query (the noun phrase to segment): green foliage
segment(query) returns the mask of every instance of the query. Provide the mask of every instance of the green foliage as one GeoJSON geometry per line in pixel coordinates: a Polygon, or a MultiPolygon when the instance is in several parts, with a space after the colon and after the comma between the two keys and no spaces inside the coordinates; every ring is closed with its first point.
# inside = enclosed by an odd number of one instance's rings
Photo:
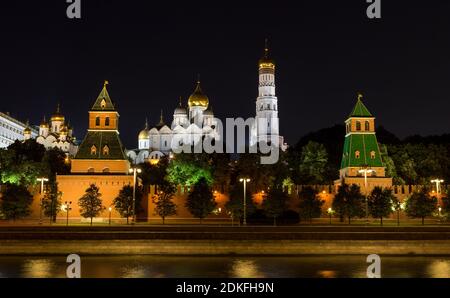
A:
{"type": "Polygon", "coordinates": [[[91,184],[89,188],[87,188],[84,195],[80,198],[78,202],[80,209],[80,215],[85,218],[91,218],[90,224],[92,225],[93,218],[98,216],[106,208],[102,204],[101,194],[98,187],[94,184],[91,184]]]}
{"type": "Polygon", "coordinates": [[[266,215],[274,220],[274,225],[276,225],[276,219],[283,214],[282,213],[288,209],[288,200],[289,198],[286,192],[285,192],[280,188],[271,188],[266,194],[263,199],[262,206],[263,210],[266,215]]]}
{"type": "Polygon", "coordinates": [[[0,199],[0,209],[2,214],[4,218],[14,220],[26,217],[26,216],[30,215],[31,211],[30,207],[32,203],[33,199],[31,194],[26,187],[20,185],[12,184],[8,184],[3,186],[4,189],[2,193],[2,197],[0,199]]]}
{"type": "MultiPolygon", "coordinates": [[[[242,182],[234,185],[231,189],[229,193],[229,200],[225,203],[225,207],[228,212],[233,219],[239,219],[239,220],[243,218],[244,208],[243,209],[244,203],[244,192],[242,182]]],[[[252,194],[248,187],[246,189],[246,213],[247,217],[254,213],[256,210],[256,205],[252,198],[252,194]]]]}
{"type": "Polygon", "coordinates": [[[192,191],[189,194],[186,202],[186,206],[190,213],[195,217],[200,219],[200,222],[210,214],[216,208],[217,204],[214,197],[213,193],[206,179],[202,176],[195,184],[192,191]]]}
{"type": "Polygon", "coordinates": [[[363,217],[365,213],[365,198],[361,193],[359,185],[353,184],[350,187],[348,184],[344,184],[338,187],[338,191],[333,200],[332,204],[332,208],[341,219],[348,218],[348,223],[350,224],[352,218],[357,217],[363,217]]]}
{"type": "Polygon", "coordinates": [[[369,212],[372,217],[380,219],[380,224],[383,225],[383,217],[387,217],[391,214],[393,210],[394,204],[397,200],[393,194],[391,189],[384,189],[380,187],[375,187],[372,191],[368,197],[368,204],[369,212]]]}
{"type": "Polygon", "coordinates": [[[60,211],[61,203],[61,198],[62,194],[58,189],[57,183],[53,180],[50,180],[47,189],[42,200],[42,207],[44,215],[44,216],[49,217],[51,222],[55,222],[56,221],[56,217],[59,211],[60,211]]]}
{"type": "Polygon", "coordinates": [[[174,159],[171,161],[167,169],[167,180],[172,183],[176,185],[183,185],[190,186],[194,185],[203,179],[210,185],[213,183],[213,177],[211,165],[211,161],[208,157],[208,154],[192,154],[182,153],[175,155],[174,159]]]}
{"type": "Polygon", "coordinates": [[[405,206],[405,211],[408,216],[412,218],[421,218],[423,225],[425,217],[433,215],[437,208],[437,197],[430,197],[429,191],[425,186],[419,191],[414,191],[411,195],[407,200],[405,206]]]}
{"type": "Polygon", "coordinates": [[[158,194],[153,197],[152,200],[155,205],[155,213],[162,218],[163,224],[165,223],[165,218],[168,216],[176,215],[177,212],[175,203],[173,201],[173,197],[176,191],[176,189],[174,185],[168,182],[160,185],[158,194]]]}
{"type": "Polygon", "coordinates": [[[306,184],[320,184],[324,182],[324,176],[327,170],[328,155],[326,149],[322,144],[310,141],[302,148],[301,155],[301,161],[299,170],[301,178],[306,184]]]}
{"type": "Polygon", "coordinates": [[[311,187],[303,187],[299,194],[299,214],[301,219],[306,219],[310,221],[314,218],[320,217],[322,213],[322,207],[325,201],[320,199],[320,196],[318,195],[318,191],[311,187]]]}
{"type": "MultiPolygon", "coordinates": [[[[119,213],[122,217],[126,218],[128,225],[129,221],[129,217],[133,217],[133,186],[129,185],[125,185],[119,192],[118,196],[113,200],[114,207],[119,213]]],[[[135,196],[135,205],[136,203],[135,209],[136,213],[139,213],[141,204],[142,195],[142,191],[137,186],[135,196]]]]}

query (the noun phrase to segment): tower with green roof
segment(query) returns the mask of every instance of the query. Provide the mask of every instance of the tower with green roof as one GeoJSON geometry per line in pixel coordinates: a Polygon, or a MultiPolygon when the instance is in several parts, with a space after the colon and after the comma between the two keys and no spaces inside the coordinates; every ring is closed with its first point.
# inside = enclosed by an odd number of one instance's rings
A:
{"type": "Polygon", "coordinates": [[[83,140],[76,155],[72,161],[72,173],[110,174],[127,174],[130,166],[129,162],[126,156],[125,151],[119,136],[118,124],[119,120],[119,114],[114,104],[109,95],[107,88],[108,82],[105,81],[103,88],[94,103],[89,112],[89,122],[87,134],[83,140]]]}
{"type": "Polygon", "coordinates": [[[388,187],[392,186],[392,178],[385,177],[385,167],[381,156],[378,142],[376,137],[375,126],[375,118],[366,107],[362,101],[362,94],[358,94],[357,102],[348,118],[345,122],[346,132],[342,158],[340,169],[340,178],[336,183],[356,184],[360,185],[363,191],[365,188],[365,183],[364,170],[366,170],[367,178],[367,187],[366,191],[370,191],[373,187],[377,186],[388,187]]]}

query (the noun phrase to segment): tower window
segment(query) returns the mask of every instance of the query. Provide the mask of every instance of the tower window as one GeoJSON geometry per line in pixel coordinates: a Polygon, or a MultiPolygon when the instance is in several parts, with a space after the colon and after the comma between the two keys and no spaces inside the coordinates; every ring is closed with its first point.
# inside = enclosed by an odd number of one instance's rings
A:
{"type": "Polygon", "coordinates": [[[358,151],[355,151],[355,158],[358,159],[360,158],[360,151],[356,150],[358,151]]]}
{"type": "Polygon", "coordinates": [[[361,122],[360,121],[356,121],[356,129],[357,131],[361,131],[361,122]]]}
{"type": "Polygon", "coordinates": [[[100,125],[100,117],[97,116],[95,120],[95,125],[98,126],[100,125]]]}
{"type": "Polygon", "coordinates": [[[102,151],[103,155],[109,155],[109,147],[106,145],[104,146],[102,151]]]}
{"type": "Polygon", "coordinates": [[[106,106],[106,102],[104,98],[103,98],[101,102],[101,108],[105,108],[106,106]]]}
{"type": "Polygon", "coordinates": [[[109,126],[110,124],[110,119],[111,118],[107,117],[105,119],[105,126],[109,126]]]}
{"type": "Polygon", "coordinates": [[[96,155],[97,151],[97,149],[95,145],[92,145],[90,151],[91,151],[91,155],[96,155]]]}
{"type": "Polygon", "coordinates": [[[368,131],[370,130],[370,125],[369,121],[365,121],[365,130],[368,131]]]}
{"type": "Polygon", "coordinates": [[[371,159],[375,159],[376,155],[375,151],[371,151],[370,154],[371,159]]]}

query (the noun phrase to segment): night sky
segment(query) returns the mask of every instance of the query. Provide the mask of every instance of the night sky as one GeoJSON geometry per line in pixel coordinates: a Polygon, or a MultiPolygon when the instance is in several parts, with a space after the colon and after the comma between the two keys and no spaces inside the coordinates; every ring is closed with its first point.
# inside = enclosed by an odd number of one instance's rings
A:
{"type": "Polygon", "coordinates": [[[0,111],[9,112],[17,118],[39,124],[44,114],[50,116],[60,101],[63,113],[71,122],[79,139],[84,137],[89,109],[100,91],[104,80],[110,81],[109,91],[121,114],[120,130],[122,139],[127,148],[137,147],[137,136],[147,116],[150,124],[157,124],[161,108],[169,122],[181,95],[185,102],[194,89],[197,75],[201,75],[202,87],[209,98],[216,117],[254,117],[257,92],[257,62],[262,53],[266,36],[270,39],[270,46],[277,65],[277,94],[279,102],[280,130],[289,144],[295,144],[302,135],[344,121],[355,103],[357,91],[363,91],[365,104],[377,118],[377,123],[401,137],[416,134],[426,135],[448,133],[450,126],[450,1],[402,1],[382,0],[382,20],[369,20],[366,15],[366,0],[292,1],[159,1],[142,1],[82,0],[82,20],[67,19],[65,0],[36,0],[3,2],[0,11],[0,111]]]}

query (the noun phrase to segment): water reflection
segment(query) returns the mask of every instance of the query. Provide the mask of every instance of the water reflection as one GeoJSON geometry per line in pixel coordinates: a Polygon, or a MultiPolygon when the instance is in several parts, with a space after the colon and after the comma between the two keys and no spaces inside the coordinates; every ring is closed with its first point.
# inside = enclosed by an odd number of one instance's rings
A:
{"type": "Polygon", "coordinates": [[[254,260],[244,259],[240,260],[234,260],[231,267],[231,277],[238,278],[261,278],[265,277],[263,273],[261,272],[260,271],[258,266],[254,260]]]}
{"type": "Polygon", "coordinates": [[[429,274],[430,277],[437,278],[449,278],[450,276],[450,261],[448,260],[435,260],[428,266],[427,270],[429,274]]]}
{"type": "MultiPolygon", "coordinates": [[[[223,256],[87,256],[81,256],[81,277],[86,278],[143,278],[165,277],[178,278],[227,278],[276,278],[309,277],[332,278],[343,278],[354,277],[365,278],[368,264],[365,256],[341,256],[287,256],[269,257],[223,256]]],[[[382,256],[381,275],[386,278],[411,277],[433,277],[450,278],[450,257],[446,256],[382,256]]],[[[31,277],[35,278],[56,277],[66,277],[67,264],[64,256],[0,256],[0,277],[31,277]]]]}
{"type": "Polygon", "coordinates": [[[33,259],[25,262],[23,266],[23,277],[32,278],[46,278],[53,277],[53,272],[52,272],[55,266],[54,262],[48,259],[33,259]]]}

